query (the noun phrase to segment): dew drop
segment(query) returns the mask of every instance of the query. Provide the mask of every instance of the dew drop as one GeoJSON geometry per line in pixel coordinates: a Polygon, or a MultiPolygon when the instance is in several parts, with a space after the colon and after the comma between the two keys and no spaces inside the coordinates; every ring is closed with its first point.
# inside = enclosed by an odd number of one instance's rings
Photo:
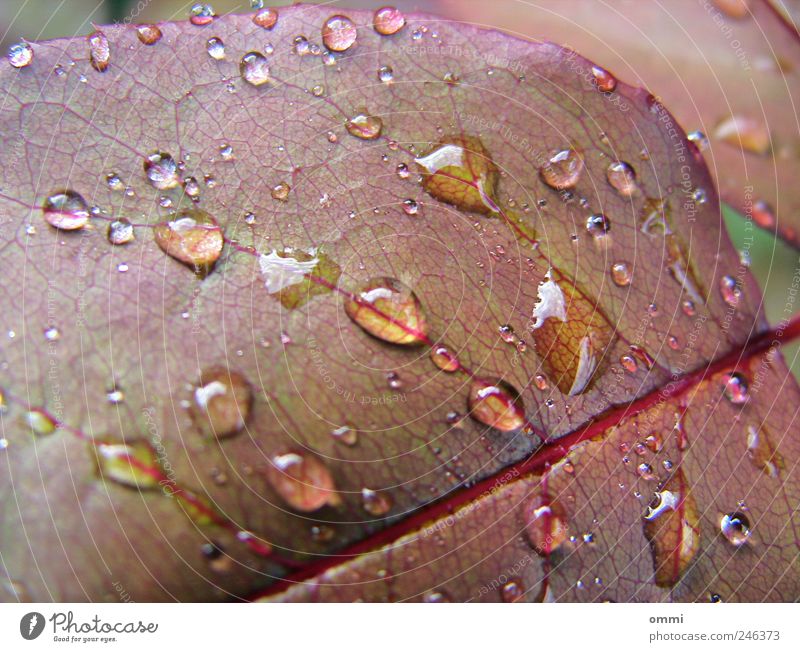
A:
{"type": "Polygon", "coordinates": [[[135,239],[134,226],[125,218],[120,218],[111,222],[108,227],[107,236],[109,242],[113,245],[123,245],[131,242],[135,239]]]}
{"type": "Polygon", "coordinates": [[[52,342],[60,340],[61,336],[61,331],[56,327],[52,326],[45,329],[44,334],[46,340],[52,342]]]}
{"type": "Polygon", "coordinates": [[[775,228],[777,221],[774,210],[772,208],[765,200],[758,200],[754,202],[752,209],[752,217],[756,224],[762,228],[770,230],[775,228]]]}
{"type": "Polygon", "coordinates": [[[540,174],[543,181],[552,188],[558,190],[562,190],[572,188],[576,185],[580,177],[584,167],[584,163],[583,158],[574,150],[570,149],[566,149],[557,152],[550,157],[547,163],[540,170],[540,174]]]}
{"type": "Polygon", "coordinates": [[[737,306],[741,295],[741,288],[738,282],[732,276],[725,276],[721,277],[719,287],[723,300],[729,305],[733,307],[737,306]]]}
{"type": "Polygon", "coordinates": [[[722,535],[733,545],[739,547],[751,540],[751,532],[749,520],[742,512],[734,512],[732,513],[723,515],[720,520],[720,527],[722,535]]]}
{"type": "Polygon", "coordinates": [[[654,432],[647,436],[644,441],[645,445],[650,451],[655,452],[659,452],[663,446],[663,442],[660,434],[654,432]]]}
{"type": "Polygon", "coordinates": [[[366,487],[362,489],[361,495],[362,505],[365,511],[371,515],[377,517],[381,517],[388,513],[392,506],[392,501],[387,493],[373,490],[366,487]]]}
{"type": "Polygon", "coordinates": [[[403,211],[408,215],[417,215],[419,210],[419,203],[412,199],[407,199],[403,201],[403,211]]]}
{"type": "Polygon", "coordinates": [[[125,400],[125,396],[122,390],[115,386],[106,393],[106,398],[109,403],[113,405],[117,405],[123,403],[125,400]]]}
{"type": "Polygon", "coordinates": [[[631,272],[626,262],[615,262],[611,268],[611,274],[613,282],[620,287],[625,287],[631,284],[631,272]]]}
{"type": "Polygon", "coordinates": [[[596,238],[600,238],[606,235],[610,230],[610,222],[604,214],[591,214],[587,219],[586,228],[589,234],[596,238]]]}
{"type": "Polygon", "coordinates": [[[463,210],[483,214],[496,213],[495,191],[498,177],[498,169],[480,139],[470,136],[446,137],[425,155],[414,160],[423,170],[423,189],[435,198],[463,210]]]}
{"type": "Polygon", "coordinates": [[[383,123],[380,117],[370,115],[364,112],[355,115],[346,122],[345,127],[350,134],[358,138],[365,140],[375,140],[381,135],[383,123]]]}
{"type": "Polygon", "coordinates": [[[12,45],[9,49],[7,57],[11,66],[15,68],[24,68],[31,64],[34,54],[32,47],[27,42],[22,42],[12,45]]]}
{"type": "Polygon", "coordinates": [[[197,3],[191,7],[189,19],[192,24],[198,26],[204,26],[210,24],[216,17],[213,7],[209,4],[197,3]]]}
{"type": "Polygon", "coordinates": [[[326,505],[336,506],[341,504],[341,499],[336,491],[333,479],[328,469],[317,457],[305,452],[283,451],[271,455],[270,460],[271,464],[266,468],[266,477],[272,487],[291,508],[303,512],[312,512],[326,505]]]}
{"type": "Polygon", "coordinates": [[[385,6],[376,10],[373,19],[373,24],[375,31],[382,35],[391,35],[396,33],[402,29],[405,25],[405,17],[399,10],[391,6],[385,6]]]}
{"type": "Polygon", "coordinates": [[[216,60],[221,60],[225,58],[225,46],[223,40],[217,37],[208,38],[206,50],[209,56],[216,60]]]}
{"type": "Polygon", "coordinates": [[[54,193],[47,197],[43,205],[44,219],[53,227],[63,230],[75,230],[83,228],[89,220],[90,213],[88,205],[81,195],[69,189],[65,189],[54,193]]]}
{"type": "Polygon", "coordinates": [[[155,241],[161,249],[170,256],[200,272],[209,270],[220,256],[223,248],[224,240],[222,230],[211,215],[199,209],[183,209],[170,215],[171,220],[154,226],[155,241]]]}
{"type": "Polygon", "coordinates": [[[514,603],[523,601],[525,594],[525,589],[522,581],[517,577],[506,582],[500,589],[501,597],[502,601],[506,603],[514,603]]]}
{"type": "Polygon", "coordinates": [[[592,74],[594,78],[594,82],[598,90],[605,93],[612,93],[616,88],[617,84],[617,80],[613,74],[601,67],[597,66],[592,66],[592,74]]]}
{"type": "Polygon", "coordinates": [[[280,201],[287,201],[291,189],[288,183],[282,181],[275,185],[271,190],[271,195],[273,199],[280,201]]]}
{"type": "Polygon", "coordinates": [[[396,344],[415,345],[427,341],[427,322],[418,298],[411,289],[398,280],[386,277],[379,277],[370,280],[345,300],[344,308],[347,316],[369,334],[379,339],[396,344]]]}
{"type": "Polygon", "coordinates": [[[337,428],[331,431],[331,436],[335,441],[340,442],[348,446],[355,446],[358,442],[358,431],[346,425],[337,428]]]}
{"type": "Polygon", "coordinates": [[[348,17],[340,15],[335,15],[328,18],[323,25],[321,32],[323,43],[328,50],[335,52],[342,52],[347,50],[355,44],[357,36],[357,30],[355,25],[348,17]]]}
{"type": "Polygon", "coordinates": [[[241,373],[220,367],[215,367],[202,371],[200,384],[194,391],[194,400],[192,412],[196,424],[204,436],[220,439],[231,437],[243,429],[252,409],[253,395],[251,386],[241,373]]]}
{"type": "Polygon", "coordinates": [[[272,30],[278,19],[278,11],[272,7],[268,7],[259,10],[253,15],[252,19],[253,23],[267,30],[272,30]]]}
{"type": "Polygon", "coordinates": [[[393,70],[391,66],[385,65],[378,68],[378,78],[381,82],[388,83],[393,81],[393,70]]]}
{"type": "Polygon", "coordinates": [[[749,385],[747,380],[744,375],[738,372],[724,373],[722,377],[723,392],[727,400],[736,405],[744,405],[749,399],[749,385]]]}
{"type": "Polygon", "coordinates": [[[151,185],[157,189],[164,190],[173,188],[179,186],[178,165],[169,153],[161,152],[154,152],[145,158],[144,163],[144,171],[151,185]]]}
{"type": "Polygon", "coordinates": [[[450,373],[457,371],[461,368],[461,366],[456,356],[445,346],[438,345],[431,348],[430,355],[432,362],[441,370],[450,373]]]}
{"type": "Polygon", "coordinates": [[[527,537],[530,544],[539,555],[547,557],[564,544],[568,537],[567,516],[562,504],[543,495],[535,495],[525,506],[523,515],[527,537]]]}
{"type": "Polygon", "coordinates": [[[99,473],[102,478],[121,485],[141,490],[152,490],[160,487],[159,482],[162,478],[162,474],[158,466],[156,453],[152,446],[145,440],[140,439],[127,442],[121,442],[103,441],[95,443],[96,459],[99,473]]]}
{"type": "Polygon", "coordinates": [[[110,48],[107,38],[103,32],[96,31],[87,37],[90,51],[90,62],[93,68],[99,72],[104,72],[108,67],[110,59],[110,48]]]}
{"type": "Polygon", "coordinates": [[[450,598],[445,592],[438,590],[429,590],[424,593],[422,599],[423,603],[447,603],[452,602],[450,598]]]}
{"type": "Polygon", "coordinates": [[[620,358],[620,362],[625,370],[631,373],[635,373],[638,368],[638,363],[632,355],[627,354],[623,354],[620,358]]]}
{"type": "Polygon", "coordinates": [[[709,144],[708,138],[706,136],[703,132],[696,130],[687,134],[688,140],[693,143],[697,146],[698,150],[702,151],[706,150],[709,144]]]}
{"type": "Polygon", "coordinates": [[[781,470],[785,468],[784,460],[781,454],[774,446],[771,438],[765,427],[757,427],[751,425],[747,427],[747,455],[752,464],[766,475],[772,478],[778,478],[781,470]]]}
{"type": "Polygon", "coordinates": [[[139,41],[145,45],[155,45],[162,37],[162,30],[156,25],[148,24],[150,25],[139,25],[136,30],[139,41]]]}
{"type": "Polygon", "coordinates": [[[252,51],[245,54],[240,61],[240,73],[242,78],[251,85],[257,87],[262,85],[270,81],[270,75],[269,66],[266,57],[258,51],[252,51]]]}
{"type": "Polygon", "coordinates": [[[38,408],[34,408],[25,413],[24,418],[26,423],[33,433],[40,436],[49,435],[55,432],[58,426],[55,420],[47,413],[43,410],[38,408]]]}
{"type": "Polygon", "coordinates": [[[526,421],[523,401],[518,391],[506,381],[474,378],[470,387],[468,397],[468,408],[470,416],[483,424],[504,432],[518,430],[525,426],[526,421]]]}
{"type": "Polygon", "coordinates": [[[547,389],[549,385],[545,376],[541,374],[537,374],[534,378],[535,385],[538,389],[543,391],[547,389]]]}
{"type": "Polygon", "coordinates": [[[607,169],[607,179],[610,185],[622,196],[629,197],[633,195],[637,189],[636,176],[634,170],[627,162],[621,161],[615,161],[610,164],[607,169]]]}
{"type": "Polygon", "coordinates": [[[410,173],[408,167],[405,163],[401,163],[397,165],[396,172],[398,177],[402,179],[408,178],[410,173]]]}

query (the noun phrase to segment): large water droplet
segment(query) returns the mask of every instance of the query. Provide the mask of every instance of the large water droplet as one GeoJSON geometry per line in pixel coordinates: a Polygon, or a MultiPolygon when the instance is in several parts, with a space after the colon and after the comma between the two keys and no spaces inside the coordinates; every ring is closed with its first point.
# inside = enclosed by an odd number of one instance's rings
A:
{"type": "Polygon", "coordinates": [[[494,197],[498,174],[497,168],[483,144],[478,138],[467,136],[456,136],[445,138],[425,155],[414,160],[423,170],[423,187],[433,197],[463,210],[485,214],[496,212],[496,202],[494,197]]]}
{"type": "Polygon", "coordinates": [[[741,546],[751,540],[751,532],[749,520],[742,512],[734,512],[732,513],[723,515],[720,520],[720,526],[721,532],[728,541],[735,546],[741,546]]]}
{"type": "Polygon", "coordinates": [[[165,253],[200,272],[208,271],[219,258],[223,248],[224,240],[222,231],[214,218],[206,212],[199,209],[183,209],[171,215],[171,220],[154,226],[154,234],[156,242],[165,253]]]}
{"type": "Polygon", "coordinates": [[[540,168],[540,173],[541,177],[544,182],[553,189],[560,190],[572,188],[576,185],[580,177],[584,167],[584,162],[582,156],[572,149],[566,149],[557,152],[551,156],[546,164],[540,168]]]}
{"type": "Polygon", "coordinates": [[[136,30],[139,41],[145,45],[155,45],[162,37],[162,31],[157,25],[149,24],[147,25],[139,25],[136,30]]]}
{"type": "Polygon", "coordinates": [[[333,479],[328,469],[317,457],[305,452],[284,451],[274,454],[270,457],[271,464],[266,470],[267,479],[274,490],[295,510],[305,512],[312,512],[326,505],[335,506],[341,504],[341,499],[336,491],[333,479]]]}
{"type": "Polygon", "coordinates": [[[381,135],[383,123],[380,117],[373,116],[365,112],[361,112],[352,117],[346,122],[345,127],[350,134],[358,138],[365,140],[372,140],[376,139],[381,135]]]}
{"type": "Polygon", "coordinates": [[[274,27],[278,19],[278,10],[272,7],[269,7],[261,9],[254,14],[252,19],[255,24],[265,29],[270,30],[274,27]]]}
{"type": "Polygon", "coordinates": [[[142,490],[150,490],[158,488],[163,475],[157,464],[157,455],[152,446],[145,440],[134,440],[129,442],[121,442],[103,441],[95,444],[96,458],[101,477],[122,485],[142,490]]]}
{"type": "Polygon", "coordinates": [[[650,542],[653,555],[656,585],[663,587],[671,587],[676,584],[699,550],[700,533],[697,506],[680,467],[655,496],[653,501],[644,514],[644,534],[650,542]]]}
{"type": "Polygon", "coordinates": [[[461,366],[456,356],[445,346],[438,345],[431,348],[430,355],[431,359],[437,367],[443,371],[450,373],[457,371],[461,368],[461,366]]]}
{"type": "Polygon", "coordinates": [[[528,540],[538,554],[546,557],[559,548],[567,540],[568,532],[566,512],[560,503],[542,495],[535,495],[525,506],[523,515],[528,540]]]}
{"type": "Polygon", "coordinates": [[[470,416],[484,424],[504,432],[518,430],[525,426],[526,420],[523,401],[518,391],[510,384],[502,380],[496,380],[475,378],[472,382],[468,396],[468,407],[470,416]]]}
{"type": "Polygon", "coordinates": [[[179,181],[178,168],[177,164],[171,155],[165,152],[154,152],[145,158],[144,163],[144,171],[151,185],[160,190],[170,189],[179,186],[179,181]]]}
{"type": "Polygon", "coordinates": [[[108,67],[110,60],[110,48],[107,38],[103,32],[96,31],[87,37],[90,50],[90,62],[93,68],[99,72],[104,72],[108,67]]]}
{"type": "Polygon", "coordinates": [[[252,408],[253,396],[252,389],[249,383],[240,373],[220,367],[216,367],[203,371],[200,385],[194,391],[193,415],[196,423],[204,435],[209,437],[224,438],[234,435],[243,428],[252,408]]]}
{"type": "Polygon", "coordinates": [[[252,51],[245,54],[240,61],[240,73],[243,79],[252,86],[258,87],[270,81],[270,74],[268,62],[265,56],[259,52],[252,51]]]}
{"type": "Polygon", "coordinates": [[[223,40],[217,37],[213,37],[207,40],[207,52],[214,60],[221,60],[225,58],[225,46],[223,40]]]}
{"type": "Polygon", "coordinates": [[[404,16],[397,8],[390,6],[386,6],[378,9],[375,13],[373,19],[373,23],[375,31],[382,35],[388,35],[395,34],[404,27],[406,21],[404,16]]]}
{"type": "Polygon", "coordinates": [[[588,389],[597,368],[613,338],[614,330],[599,309],[581,293],[566,278],[551,269],[538,288],[538,300],[532,311],[533,318],[532,331],[537,350],[543,358],[543,364],[548,377],[554,380],[562,394],[575,395],[588,389]]]}
{"type": "Polygon", "coordinates": [[[635,173],[631,165],[623,161],[615,161],[610,164],[607,169],[607,178],[610,185],[622,196],[629,197],[634,194],[637,188],[636,177],[635,173]]]}
{"type": "Polygon", "coordinates": [[[348,17],[341,15],[335,15],[328,18],[323,25],[321,32],[323,43],[328,50],[336,52],[342,52],[347,50],[355,43],[357,36],[357,30],[355,25],[348,17]]]}
{"type": "Polygon", "coordinates": [[[379,277],[369,281],[362,286],[350,297],[346,298],[344,306],[346,315],[372,336],[394,344],[413,345],[427,341],[427,322],[419,300],[411,289],[398,280],[385,277],[379,277]]]}
{"type": "Polygon", "coordinates": [[[7,58],[11,66],[17,68],[23,68],[28,66],[32,62],[34,54],[32,47],[28,43],[22,42],[21,43],[13,44],[9,49],[7,58]]]}
{"type": "Polygon", "coordinates": [[[108,227],[107,235],[109,242],[113,245],[125,245],[135,240],[134,226],[125,218],[120,218],[110,223],[108,227]]]}
{"type": "Polygon", "coordinates": [[[54,193],[47,197],[43,205],[44,218],[53,227],[64,230],[75,230],[84,227],[88,222],[90,215],[88,204],[81,195],[71,190],[65,189],[54,193]]]}
{"type": "Polygon", "coordinates": [[[198,26],[204,26],[209,24],[216,18],[216,14],[213,8],[210,4],[196,3],[190,9],[189,19],[192,24],[198,26]]]}

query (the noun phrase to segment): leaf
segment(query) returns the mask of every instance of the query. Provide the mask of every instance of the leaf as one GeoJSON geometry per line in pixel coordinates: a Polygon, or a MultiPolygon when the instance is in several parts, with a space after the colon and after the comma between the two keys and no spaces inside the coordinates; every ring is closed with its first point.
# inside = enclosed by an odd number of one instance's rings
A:
{"type": "MultiPolygon", "coordinates": [[[[161,40],[145,43],[134,25],[101,27],[110,52],[104,72],[92,67],[86,38],[34,43],[30,65],[2,68],[1,132],[9,159],[0,195],[2,269],[15,271],[15,282],[4,284],[2,395],[2,541],[6,599],[83,600],[247,599],[285,577],[309,577],[319,559],[346,561],[433,518],[450,500],[475,498],[474,488],[545,453],[556,463],[590,423],[644,408],[675,382],[742,348],[765,328],[758,289],[726,239],[710,174],[665,109],[644,90],[588,79],[591,63],[564,49],[411,14],[393,35],[376,34],[371,12],[345,12],[357,27],[357,42],[340,54],[322,53],[321,30],[332,12],[320,7],[293,6],[268,30],[247,15],[159,25],[161,40]],[[112,463],[98,462],[99,443],[112,463]]],[[[787,419],[769,439],[788,463],[776,486],[795,491],[789,463],[796,438],[787,419]]],[[[633,508],[615,518],[617,528],[642,527],[633,508]]],[[[798,576],[779,560],[770,571],[790,585],[798,576]]],[[[641,563],[634,581],[651,589],[652,567],[641,563]]],[[[446,563],[468,569],[469,559],[452,547],[446,563]]],[[[373,598],[394,599],[392,583],[381,581],[373,598]]],[[[710,508],[706,493],[694,493],[700,514],[710,508]]],[[[727,477],[714,458],[708,481],[727,477]]],[[[606,478],[604,467],[586,462],[592,477],[606,478]]],[[[791,405],[797,388],[789,378],[783,391],[791,405]]],[[[765,419],[777,414],[760,393],[765,419]]],[[[624,541],[617,552],[635,556],[635,546],[624,541]]],[[[563,582],[576,582],[575,569],[564,569],[563,582]]],[[[750,509],[767,512],[759,493],[750,509]]],[[[386,18],[383,32],[401,24],[386,18]]],[[[339,18],[343,38],[353,33],[339,18]]]]}
{"type": "Polygon", "coordinates": [[[584,0],[564,4],[555,0],[540,0],[533,7],[512,3],[453,2],[444,0],[440,10],[454,18],[498,27],[521,37],[544,38],[567,45],[625,80],[642,85],[661,99],[687,131],[700,131],[710,141],[704,155],[716,181],[722,198],[759,226],[776,233],[796,248],[800,247],[800,196],[793,182],[800,169],[800,128],[796,114],[800,51],[800,37],[792,17],[783,15],[786,5],[779,0],[760,0],[654,3],[612,0],[601,3],[584,0]]]}

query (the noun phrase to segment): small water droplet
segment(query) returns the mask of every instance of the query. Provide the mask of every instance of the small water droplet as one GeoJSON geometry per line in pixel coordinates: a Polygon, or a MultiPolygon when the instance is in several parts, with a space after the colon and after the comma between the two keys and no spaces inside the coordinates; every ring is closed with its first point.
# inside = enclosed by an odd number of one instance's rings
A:
{"type": "Polygon", "coordinates": [[[785,468],[783,457],[775,447],[771,438],[765,426],[759,427],[751,425],[747,427],[747,455],[753,465],[769,477],[778,478],[781,470],[785,468]]]}
{"type": "Polygon", "coordinates": [[[560,503],[545,496],[537,494],[525,506],[523,515],[527,537],[531,545],[539,555],[546,557],[559,548],[566,542],[568,534],[567,519],[566,511],[560,503]]]}
{"type": "Polygon", "coordinates": [[[98,469],[102,478],[129,487],[141,490],[153,490],[159,488],[162,474],[158,466],[156,453],[152,446],[145,440],[140,439],[127,442],[102,441],[95,443],[94,447],[98,469]]]}
{"type": "Polygon", "coordinates": [[[346,425],[337,428],[331,431],[331,435],[334,440],[345,444],[349,446],[355,446],[358,442],[358,431],[346,425]]]}
{"type": "Polygon", "coordinates": [[[523,601],[525,594],[525,589],[521,579],[515,578],[506,582],[500,589],[502,601],[506,603],[514,603],[523,601]]]}
{"type": "Polygon", "coordinates": [[[268,7],[259,10],[253,15],[252,19],[253,23],[267,30],[272,30],[278,19],[278,10],[272,7],[268,7]]]}
{"type": "Polygon", "coordinates": [[[198,26],[204,26],[210,24],[216,17],[213,7],[209,4],[199,3],[195,3],[190,9],[189,19],[192,24],[198,26]]]}
{"type": "Polygon", "coordinates": [[[690,132],[687,136],[688,140],[693,143],[697,146],[698,150],[703,151],[707,149],[709,144],[708,138],[706,136],[703,132],[697,130],[690,132]]]}
{"type": "Polygon", "coordinates": [[[61,337],[61,333],[57,327],[52,326],[45,329],[44,334],[46,340],[51,341],[58,341],[61,337]]]}
{"type": "Polygon", "coordinates": [[[605,93],[612,93],[616,88],[617,84],[617,80],[613,74],[601,67],[597,66],[592,66],[592,74],[594,78],[594,82],[598,90],[605,93]]]}
{"type": "Polygon", "coordinates": [[[557,152],[550,157],[547,163],[541,167],[540,172],[541,177],[544,182],[553,189],[560,190],[572,188],[576,185],[580,177],[584,167],[584,162],[582,156],[572,149],[566,149],[557,152]]]}
{"type": "Polygon", "coordinates": [[[75,230],[83,228],[89,220],[89,206],[81,195],[69,189],[65,189],[54,193],[47,197],[43,205],[44,218],[51,226],[63,230],[75,230]]]}
{"type": "Polygon", "coordinates": [[[225,46],[223,41],[218,37],[213,37],[208,39],[206,49],[209,56],[216,60],[221,60],[225,58],[225,46]]]}
{"type": "Polygon", "coordinates": [[[610,164],[607,169],[607,179],[610,185],[622,196],[629,197],[633,195],[637,188],[636,175],[631,165],[623,161],[615,161],[610,164]]]}
{"type": "Polygon", "coordinates": [[[385,65],[378,68],[378,78],[381,82],[388,83],[393,81],[393,70],[391,66],[385,65]]]}
{"type": "Polygon", "coordinates": [[[663,443],[661,435],[659,433],[653,432],[645,438],[644,442],[646,447],[653,452],[658,452],[661,450],[663,443]]]}
{"type": "Polygon", "coordinates": [[[729,305],[733,307],[737,306],[741,296],[741,288],[738,282],[732,276],[725,276],[721,277],[719,287],[723,300],[729,305]]]}
{"type": "Polygon", "coordinates": [[[359,288],[351,297],[345,300],[345,311],[349,318],[371,335],[379,339],[396,344],[415,345],[427,341],[427,322],[418,298],[411,289],[398,280],[385,277],[379,277],[370,280],[359,288]]]}
{"type": "Polygon", "coordinates": [[[620,287],[625,287],[630,285],[632,276],[627,263],[623,262],[615,262],[611,268],[611,274],[613,282],[620,287]]]}
{"type": "Polygon", "coordinates": [[[303,512],[315,511],[326,505],[336,506],[341,504],[341,499],[336,491],[333,479],[328,469],[317,457],[305,452],[283,451],[271,455],[270,460],[271,464],[266,468],[266,477],[272,487],[291,508],[303,512]]]}
{"type": "Polygon", "coordinates": [[[722,375],[723,392],[726,398],[734,405],[744,405],[749,399],[749,384],[744,375],[738,372],[731,372],[722,375]]]}
{"type": "Polygon", "coordinates": [[[460,364],[456,356],[445,346],[438,345],[431,348],[430,355],[431,359],[436,366],[443,371],[450,373],[457,371],[461,368],[460,364]]]}
{"type": "Polygon", "coordinates": [[[32,47],[27,42],[21,42],[12,45],[9,49],[7,58],[11,66],[15,68],[23,68],[28,66],[32,62],[34,55],[32,47]]]}
{"type": "Polygon", "coordinates": [[[106,398],[109,403],[113,405],[122,404],[125,400],[125,396],[123,391],[116,386],[115,386],[106,393],[106,398]]]}
{"type": "Polygon", "coordinates": [[[444,591],[436,590],[429,590],[424,593],[422,599],[423,603],[447,603],[451,602],[450,598],[444,591]]]}
{"type": "Polygon", "coordinates": [[[26,423],[36,435],[49,435],[56,431],[58,425],[48,413],[38,408],[34,408],[25,413],[24,418],[26,423]]]}
{"type": "Polygon", "coordinates": [[[587,232],[595,238],[599,238],[605,236],[610,230],[611,225],[609,219],[603,214],[591,214],[587,219],[586,226],[587,232]]]}
{"type": "Polygon", "coordinates": [[[526,423],[523,401],[518,391],[506,381],[476,378],[472,381],[468,396],[468,407],[470,416],[480,422],[495,429],[506,432],[521,429],[526,423]]]}
{"type": "Polygon", "coordinates": [[[384,492],[377,491],[364,487],[361,493],[362,505],[365,511],[371,515],[377,517],[381,517],[388,513],[392,506],[391,498],[384,492]]]}
{"type": "Polygon", "coordinates": [[[288,183],[282,181],[275,185],[271,190],[271,195],[273,199],[281,201],[287,201],[291,189],[288,183]]]}
{"type": "Polygon", "coordinates": [[[157,189],[164,190],[173,188],[179,186],[178,165],[170,154],[165,152],[154,152],[145,158],[144,163],[144,171],[151,185],[157,189]]]}
{"type": "Polygon", "coordinates": [[[380,117],[370,115],[365,112],[361,112],[352,117],[346,122],[345,127],[350,134],[358,138],[366,140],[372,140],[376,139],[381,135],[383,123],[380,117]]]}
{"type": "Polygon", "coordinates": [[[391,35],[396,33],[404,27],[406,21],[404,16],[397,8],[390,6],[385,6],[376,10],[373,19],[373,24],[375,31],[382,35],[391,35]]]}
{"type": "Polygon", "coordinates": [[[200,384],[194,391],[194,398],[192,414],[196,425],[205,437],[229,438],[242,430],[252,409],[253,395],[251,386],[241,373],[221,367],[215,367],[202,371],[200,384]]]}
{"type": "Polygon", "coordinates": [[[87,37],[90,51],[90,62],[93,68],[99,72],[104,72],[108,67],[110,60],[110,49],[108,40],[104,33],[100,31],[96,31],[87,37]]]}
{"type": "Polygon", "coordinates": [[[417,215],[419,210],[419,203],[412,199],[407,199],[403,201],[403,211],[408,215],[417,215]]]}
{"type": "Polygon", "coordinates": [[[113,245],[123,245],[131,242],[135,239],[134,228],[132,224],[125,218],[119,218],[109,224],[107,233],[108,241],[113,245]]]}
{"type": "Polygon", "coordinates": [[[731,544],[738,547],[743,545],[751,540],[751,532],[749,520],[742,512],[734,512],[722,516],[720,522],[720,528],[723,535],[731,544]]]}
{"type": "Polygon", "coordinates": [[[623,354],[620,358],[620,362],[624,369],[630,373],[635,373],[638,368],[638,364],[634,357],[628,354],[623,354]]]}
{"type": "Polygon", "coordinates": [[[140,42],[147,46],[156,44],[162,37],[162,31],[157,25],[149,24],[144,25],[139,25],[137,28],[137,36],[140,42]]]}
{"type": "Polygon", "coordinates": [[[270,81],[270,74],[268,62],[265,56],[259,52],[255,51],[250,51],[243,56],[240,62],[240,73],[242,78],[251,85],[257,87],[265,84],[270,81]]]}

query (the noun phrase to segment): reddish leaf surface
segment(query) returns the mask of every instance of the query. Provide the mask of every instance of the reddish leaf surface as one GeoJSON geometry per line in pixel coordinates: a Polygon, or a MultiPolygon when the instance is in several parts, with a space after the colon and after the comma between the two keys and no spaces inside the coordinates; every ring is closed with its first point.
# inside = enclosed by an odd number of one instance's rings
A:
{"type": "Polygon", "coordinates": [[[699,130],[709,138],[709,147],[704,153],[723,199],[761,227],[776,232],[795,247],[800,247],[800,196],[793,181],[800,170],[800,122],[798,118],[800,44],[795,19],[788,10],[794,4],[767,0],[740,1],[682,0],[666,3],[620,0],[564,2],[541,0],[529,5],[511,1],[488,3],[473,0],[454,2],[443,0],[442,9],[450,16],[474,23],[505,29],[516,35],[563,43],[617,74],[621,78],[649,89],[668,107],[687,131],[699,130]]]}
{"type": "MultiPolygon", "coordinates": [[[[204,25],[162,24],[162,39],[147,45],[132,25],[103,28],[111,56],[103,73],[93,67],[86,38],[34,44],[30,66],[2,69],[1,131],[8,160],[0,195],[3,270],[17,270],[3,289],[3,391],[2,558],[6,599],[112,600],[123,594],[137,600],[246,598],[275,585],[276,577],[307,577],[321,560],[350,562],[353,545],[367,551],[384,537],[400,536],[447,504],[541,451],[561,451],[593,419],[657,395],[672,380],[739,350],[764,327],[758,291],[721,228],[718,199],[702,158],[649,93],[619,83],[611,93],[598,91],[590,63],[562,49],[413,15],[392,37],[375,33],[370,12],[346,12],[359,28],[356,45],[332,58],[319,52],[325,9],[298,6],[281,10],[276,26],[267,31],[248,16],[230,16],[204,25]],[[635,170],[636,188],[628,192],[607,169],[622,160],[635,170]],[[81,210],[64,188],[80,194],[92,209],[82,230],[55,230],[84,221],[81,210]],[[582,162],[556,154],[572,148],[582,162]]],[[[740,585],[726,597],[788,599],[798,573],[781,561],[797,553],[795,536],[773,547],[762,579],[775,589],[758,593],[740,585]]],[[[765,391],[745,406],[775,420],[773,443],[788,462],[797,440],[791,417],[775,417],[765,391]]],[[[446,560],[416,592],[470,568],[472,551],[431,545],[424,553],[446,560]]],[[[706,474],[681,466],[692,485],[723,486],[729,470],[709,451],[706,474]]],[[[632,576],[647,592],[620,590],[615,600],[661,597],[643,560],[632,576]]],[[[640,502],[608,521],[641,534],[640,502]]],[[[639,556],[638,540],[595,547],[597,554],[639,556]]],[[[588,462],[584,478],[606,482],[611,459],[588,462]]],[[[712,447],[723,417],[705,432],[690,434],[693,446],[712,447]]],[[[407,597],[390,582],[377,582],[371,598],[407,597]]],[[[770,494],[794,491],[789,461],[770,494]]],[[[557,574],[565,586],[582,576],[582,562],[557,574]]],[[[486,525],[493,551],[505,541],[503,527],[486,525]]],[[[772,509],[760,492],[749,505],[759,517],[772,509]]],[[[699,489],[694,498],[701,515],[713,507],[699,489]]],[[[794,404],[797,388],[786,378],[783,401],[794,404]]],[[[733,486],[725,489],[720,506],[740,500],[733,486]]],[[[530,492],[523,473],[509,491],[530,492]]],[[[619,569],[601,573],[606,584],[623,575],[619,569]]],[[[348,600],[349,588],[326,597],[348,600]]]]}

